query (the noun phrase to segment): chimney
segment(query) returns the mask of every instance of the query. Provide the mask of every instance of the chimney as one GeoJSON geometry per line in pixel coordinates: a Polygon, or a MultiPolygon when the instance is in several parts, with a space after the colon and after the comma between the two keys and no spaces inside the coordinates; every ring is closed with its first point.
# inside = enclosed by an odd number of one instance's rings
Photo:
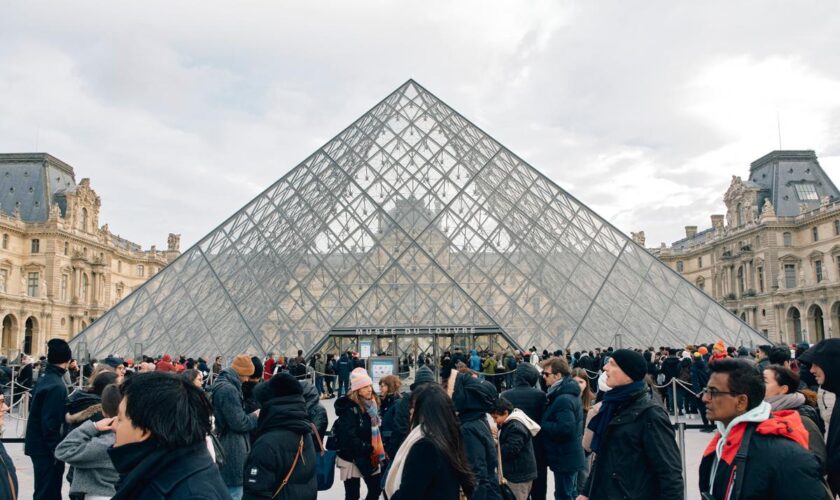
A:
{"type": "Polygon", "coordinates": [[[686,238],[690,239],[695,237],[697,233],[697,226],[685,226],[685,230],[686,238]]]}
{"type": "Polygon", "coordinates": [[[714,214],[716,215],[711,215],[711,219],[712,227],[716,230],[721,230],[723,229],[724,221],[724,215],[718,214],[714,214]]]}
{"type": "Polygon", "coordinates": [[[645,247],[645,235],[644,231],[641,231],[637,232],[631,232],[631,234],[633,241],[643,248],[645,247]]]}

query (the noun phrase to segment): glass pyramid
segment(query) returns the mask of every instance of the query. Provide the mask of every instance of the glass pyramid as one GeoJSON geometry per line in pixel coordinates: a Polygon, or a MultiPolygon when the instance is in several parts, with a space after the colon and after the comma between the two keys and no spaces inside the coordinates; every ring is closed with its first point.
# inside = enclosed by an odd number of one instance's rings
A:
{"type": "Polygon", "coordinates": [[[92,356],[134,353],[204,355],[277,352],[284,353],[313,349],[332,332],[357,328],[471,327],[500,333],[512,345],[521,347],[589,349],[600,346],[644,347],[724,340],[728,345],[765,343],[766,339],[622,234],[603,219],[412,80],[408,81],[83,331],[72,342],[84,342],[92,356]]]}

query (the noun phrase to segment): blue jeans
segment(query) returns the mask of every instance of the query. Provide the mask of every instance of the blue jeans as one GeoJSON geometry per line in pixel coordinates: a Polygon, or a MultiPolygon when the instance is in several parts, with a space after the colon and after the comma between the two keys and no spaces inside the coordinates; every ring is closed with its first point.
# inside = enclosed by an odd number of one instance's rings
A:
{"type": "Polygon", "coordinates": [[[319,394],[320,395],[324,394],[324,377],[320,375],[316,375],[315,380],[315,386],[319,394]]]}
{"type": "Polygon", "coordinates": [[[554,472],[555,484],[555,500],[573,500],[578,496],[577,485],[577,472],[563,473],[554,472]]]}
{"type": "Polygon", "coordinates": [[[233,500],[242,500],[243,496],[243,486],[227,486],[227,489],[232,499],[233,500]]]}
{"type": "Polygon", "coordinates": [[[341,397],[345,395],[349,392],[349,377],[345,378],[343,377],[339,377],[339,381],[338,396],[341,397]]]}

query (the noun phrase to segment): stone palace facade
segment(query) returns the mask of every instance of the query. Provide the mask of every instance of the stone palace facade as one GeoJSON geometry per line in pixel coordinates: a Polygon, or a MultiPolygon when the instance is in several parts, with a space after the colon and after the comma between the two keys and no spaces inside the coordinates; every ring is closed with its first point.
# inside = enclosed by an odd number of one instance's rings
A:
{"type": "MultiPolygon", "coordinates": [[[[793,343],[805,341],[813,343],[827,337],[840,337],[840,193],[820,165],[814,151],[774,151],[753,162],[747,180],[734,176],[724,198],[727,215],[711,215],[711,228],[698,232],[697,226],[686,226],[685,238],[652,251],[655,255],[757,330],[762,332],[775,342],[793,343]]],[[[636,242],[644,243],[644,232],[632,234],[636,242]]]]}
{"type": "Polygon", "coordinates": [[[37,355],[45,353],[46,341],[54,337],[71,338],[179,255],[180,235],[169,234],[168,249],[160,251],[153,246],[147,250],[112,233],[107,224],[99,226],[100,200],[86,177],[76,184],[73,167],[48,154],[0,154],[0,321],[2,325],[0,353],[11,358],[23,353],[37,355]]]}

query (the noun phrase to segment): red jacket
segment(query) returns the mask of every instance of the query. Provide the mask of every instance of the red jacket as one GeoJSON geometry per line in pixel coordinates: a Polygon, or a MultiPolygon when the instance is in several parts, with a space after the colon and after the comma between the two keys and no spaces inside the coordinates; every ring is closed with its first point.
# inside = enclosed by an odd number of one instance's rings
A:
{"type": "Polygon", "coordinates": [[[274,371],[275,361],[272,357],[269,357],[264,364],[263,377],[265,381],[269,380],[272,376],[274,371]]]}
{"type": "Polygon", "coordinates": [[[171,372],[177,371],[171,362],[171,356],[167,354],[156,364],[156,371],[171,372]]]}
{"type": "MultiPolygon", "coordinates": [[[[750,442],[743,478],[742,499],[755,499],[770,500],[774,499],[821,500],[825,499],[825,490],[822,485],[818,459],[808,450],[808,433],[803,424],[799,413],[794,410],[782,410],[771,414],[769,419],[757,425],[750,442]]],[[[714,480],[713,495],[717,500],[729,500],[736,473],[734,462],[748,424],[744,422],[736,425],[728,434],[714,480]]],[[[700,467],[700,491],[708,491],[716,447],[721,437],[717,432],[704,452],[700,467]]]]}

